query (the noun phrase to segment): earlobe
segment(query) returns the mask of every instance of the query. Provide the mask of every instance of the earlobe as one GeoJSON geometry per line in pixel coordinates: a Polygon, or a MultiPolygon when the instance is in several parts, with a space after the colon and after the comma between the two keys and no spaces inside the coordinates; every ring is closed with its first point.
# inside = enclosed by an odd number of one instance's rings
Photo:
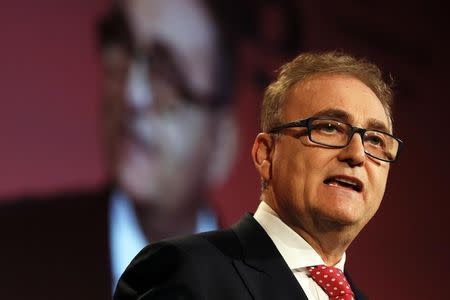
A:
{"type": "Polygon", "coordinates": [[[273,143],[273,139],[269,134],[265,133],[259,133],[256,138],[252,150],[252,156],[256,169],[259,173],[262,179],[266,181],[270,180],[271,176],[272,157],[273,143]]]}

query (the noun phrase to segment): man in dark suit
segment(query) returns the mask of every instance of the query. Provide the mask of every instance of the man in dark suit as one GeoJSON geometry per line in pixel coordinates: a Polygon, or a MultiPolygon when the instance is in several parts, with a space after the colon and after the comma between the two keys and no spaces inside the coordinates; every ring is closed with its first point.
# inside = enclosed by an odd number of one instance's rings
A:
{"type": "Polygon", "coordinates": [[[397,159],[403,143],[392,135],[391,88],[384,80],[378,67],[362,59],[358,59],[342,53],[303,53],[282,68],[278,78],[266,90],[262,107],[261,121],[262,133],[257,135],[252,151],[252,158],[262,181],[261,203],[253,216],[248,214],[236,225],[230,229],[159,242],[143,249],[132,262],[121,277],[115,293],[115,300],[149,299],[365,299],[344,273],[345,252],[350,244],[376,212],[382,200],[391,163],[397,159]]]}

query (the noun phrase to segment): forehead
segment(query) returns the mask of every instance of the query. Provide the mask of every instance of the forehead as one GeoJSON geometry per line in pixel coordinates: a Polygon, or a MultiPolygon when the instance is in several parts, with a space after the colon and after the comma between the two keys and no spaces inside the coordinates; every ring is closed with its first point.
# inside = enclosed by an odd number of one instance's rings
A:
{"type": "Polygon", "coordinates": [[[288,92],[283,112],[285,121],[291,121],[299,119],[304,119],[316,115],[321,115],[321,112],[328,112],[333,110],[342,111],[347,115],[344,120],[356,126],[365,127],[373,123],[378,123],[383,124],[385,128],[390,128],[388,118],[383,106],[379,99],[371,89],[358,79],[349,75],[327,74],[320,74],[296,83],[288,92]]]}

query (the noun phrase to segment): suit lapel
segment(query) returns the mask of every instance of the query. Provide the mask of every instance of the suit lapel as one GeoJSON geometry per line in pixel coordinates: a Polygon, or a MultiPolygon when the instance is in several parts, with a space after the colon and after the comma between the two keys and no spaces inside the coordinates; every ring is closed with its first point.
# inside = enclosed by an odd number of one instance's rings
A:
{"type": "Polygon", "coordinates": [[[249,290],[255,300],[283,299],[290,300],[299,300],[307,298],[301,287],[293,274],[269,237],[264,230],[251,215],[248,214],[237,224],[233,228],[241,243],[243,254],[242,260],[234,260],[233,264],[245,283],[249,290]]]}

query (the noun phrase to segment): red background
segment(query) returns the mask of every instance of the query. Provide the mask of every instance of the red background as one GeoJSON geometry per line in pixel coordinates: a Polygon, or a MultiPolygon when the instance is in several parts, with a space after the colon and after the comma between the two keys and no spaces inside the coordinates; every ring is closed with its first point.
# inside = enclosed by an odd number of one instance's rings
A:
{"type": "MultiPolygon", "coordinates": [[[[379,212],[349,249],[347,266],[356,282],[371,299],[445,299],[450,278],[450,234],[447,222],[449,206],[448,188],[450,143],[447,135],[450,129],[448,111],[450,104],[448,47],[445,43],[449,36],[444,30],[447,17],[441,8],[429,1],[425,5],[409,1],[406,6],[385,1],[318,1],[307,0],[298,2],[301,30],[299,38],[303,49],[310,50],[341,49],[357,55],[366,56],[392,74],[397,82],[397,94],[394,114],[397,134],[405,139],[406,148],[399,162],[393,165],[387,192],[379,212]]],[[[0,13],[1,24],[0,71],[0,196],[6,197],[27,193],[45,193],[72,188],[97,186],[105,180],[98,128],[100,70],[93,29],[96,19],[108,7],[109,1],[68,0],[64,1],[48,0],[36,1],[19,0],[12,2],[3,1],[0,13]]],[[[240,79],[236,114],[240,123],[240,151],[230,178],[225,185],[212,193],[211,198],[217,206],[226,225],[233,223],[246,211],[254,211],[258,202],[259,180],[253,168],[249,154],[258,126],[259,92],[250,85],[245,85],[240,79]]],[[[245,62],[246,49],[242,49],[240,58],[245,62]]]]}

